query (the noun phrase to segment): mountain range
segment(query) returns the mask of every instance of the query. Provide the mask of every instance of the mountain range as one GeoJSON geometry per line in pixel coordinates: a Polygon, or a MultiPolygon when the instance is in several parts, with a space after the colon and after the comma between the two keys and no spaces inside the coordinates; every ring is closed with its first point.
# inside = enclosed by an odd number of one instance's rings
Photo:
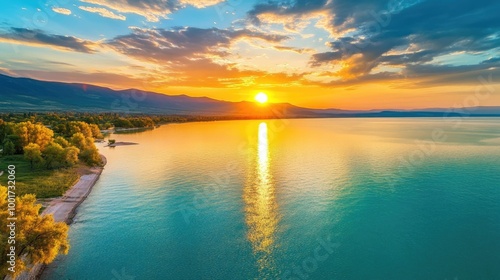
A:
{"type": "Polygon", "coordinates": [[[168,95],[134,89],[118,90],[86,84],[43,81],[27,78],[12,77],[0,74],[0,112],[58,112],[62,111],[91,112],[111,112],[137,114],[162,114],[214,116],[255,117],[278,117],[295,118],[302,117],[306,118],[315,117],[435,117],[464,115],[469,116],[500,116],[500,106],[462,108],[458,109],[438,108],[411,110],[371,110],[367,111],[331,109],[313,109],[300,107],[287,103],[275,103],[263,105],[248,101],[236,102],[222,101],[206,97],[191,97],[184,95],[168,95]]]}

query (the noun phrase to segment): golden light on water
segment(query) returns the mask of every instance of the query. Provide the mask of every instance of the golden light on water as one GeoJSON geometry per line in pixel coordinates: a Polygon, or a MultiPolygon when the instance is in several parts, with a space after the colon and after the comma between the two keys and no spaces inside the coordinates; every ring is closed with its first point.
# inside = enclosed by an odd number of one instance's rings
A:
{"type": "Polygon", "coordinates": [[[268,136],[268,124],[264,122],[259,124],[258,131],[258,139],[255,162],[250,166],[256,166],[249,173],[244,191],[244,196],[246,217],[246,221],[248,228],[248,238],[252,245],[253,251],[257,259],[259,270],[264,278],[263,279],[267,278],[275,269],[273,254],[276,246],[275,241],[275,236],[279,219],[277,212],[277,205],[275,197],[275,188],[270,170],[270,158],[268,136]]]}
{"type": "Polygon", "coordinates": [[[258,172],[260,184],[262,187],[267,189],[269,186],[269,153],[268,135],[267,124],[262,122],[259,126],[258,135],[258,172]]]}

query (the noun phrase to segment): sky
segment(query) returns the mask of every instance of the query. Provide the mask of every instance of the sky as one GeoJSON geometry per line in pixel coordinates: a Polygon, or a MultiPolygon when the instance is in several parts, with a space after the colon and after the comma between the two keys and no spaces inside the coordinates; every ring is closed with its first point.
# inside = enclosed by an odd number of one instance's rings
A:
{"type": "Polygon", "coordinates": [[[0,74],[54,81],[86,83],[118,89],[134,88],[172,95],[206,96],[217,99],[231,101],[252,100],[258,92],[268,93],[271,102],[283,102],[312,108],[367,109],[393,109],[440,108],[500,105],[500,1],[496,0],[279,0],[256,1],[242,0],[71,0],[31,1],[3,1],[0,13],[0,74]]]}

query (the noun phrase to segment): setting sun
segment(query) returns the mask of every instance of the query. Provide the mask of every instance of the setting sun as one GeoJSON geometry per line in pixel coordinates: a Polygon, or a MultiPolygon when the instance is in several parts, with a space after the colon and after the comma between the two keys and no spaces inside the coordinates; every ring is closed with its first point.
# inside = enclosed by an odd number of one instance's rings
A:
{"type": "Polygon", "coordinates": [[[255,96],[255,100],[258,102],[263,104],[267,102],[268,100],[268,95],[262,92],[260,93],[259,93],[255,96]]]}

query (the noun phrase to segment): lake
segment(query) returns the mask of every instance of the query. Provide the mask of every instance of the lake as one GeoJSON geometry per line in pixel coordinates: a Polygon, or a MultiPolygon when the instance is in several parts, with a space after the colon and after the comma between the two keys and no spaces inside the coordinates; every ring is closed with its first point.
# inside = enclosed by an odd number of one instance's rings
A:
{"type": "Polygon", "coordinates": [[[99,146],[109,162],[89,197],[80,207],[70,231],[71,248],[68,255],[60,257],[44,274],[44,279],[315,279],[500,279],[500,119],[489,118],[449,119],[434,118],[374,119],[312,119],[210,122],[165,125],[155,130],[137,133],[111,135],[112,139],[139,143],[139,145],[110,148],[99,146]]]}

